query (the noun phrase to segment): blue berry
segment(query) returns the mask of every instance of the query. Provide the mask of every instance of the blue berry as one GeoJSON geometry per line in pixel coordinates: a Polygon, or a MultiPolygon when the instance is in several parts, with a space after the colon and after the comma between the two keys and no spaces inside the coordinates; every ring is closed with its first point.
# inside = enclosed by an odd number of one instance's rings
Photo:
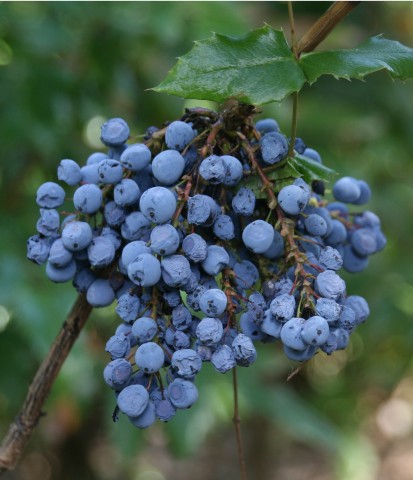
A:
{"type": "Polygon", "coordinates": [[[307,344],[315,346],[319,346],[325,343],[329,337],[330,331],[328,323],[323,317],[317,316],[312,316],[305,321],[301,331],[301,337],[307,344]]]}
{"type": "Polygon", "coordinates": [[[278,195],[278,201],[280,206],[285,213],[292,215],[298,215],[305,207],[307,203],[305,191],[303,193],[303,189],[296,185],[290,185],[282,188],[278,195]]]}
{"type": "Polygon", "coordinates": [[[223,373],[227,372],[236,366],[236,362],[233,351],[230,346],[224,344],[219,346],[213,353],[210,360],[212,364],[218,372],[223,373]]]}
{"type": "Polygon", "coordinates": [[[165,136],[165,142],[168,148],[175,150],[182,151],[187,145],[194,137],[194,132],[192,128],[189,124],[182,121],[174,121],[166,127],[165,136]]]}
{"type": "Polygon", "coordinates": [[[145,429],[152,425],[156,420],[156,408],[154,403],[150,400],[147,405],[145,409],[139,416],[135,417],[129,417],[130,422],[136,427],[141,429],[145,429]]]}
{"type": "Polygon", "coordinates": [[[356,295],[351,295],[344,300],[344,305],[348,306],[355,312],[356,316],[356,320],[358,324],[365,322],[368,317],[370,313],[369,307],[367,301],[363,297],[356,295]]]}
{"type": "Polygon", "coordinates": [[[156,253],[162,255],[170,255],[176,252],[179,246],[180,242],[180,238],[178,232],[175,227],[169,224],[165,224],[154,227],[150,235],[150,241],[151,249],[156,253]]]}
{"type": "Polygon", "coordinates": [[[317,277],[315,281],[315,287],[317,292],[323,297],[332,299],[337,301],[345,291],[346,286],[344,280],[340,277],[332,270],[325,270],[324,272],[320,273],[317,277]]]}
{"type": "Polygon", "coordinates": [[[63,229],[61,237],[64,246],[69,250],[73,252],[79,251],[84,249],[88,247],[91,242],[93,237],[92,230],[88,223],[81,221],[73,221],[66,224],[63,229]]]}
{"type": "Polygon", "coordinates": [[[135,258],[129,265],[127,270],[128,272],[128,276],[132,282],[139,286],[148,287],[155,285],[158,283],[161,277],[161,266],[159,260],[151,254],[147,253],[142,253],[135,258]]]}
{"type": "Polygon", "coordinates": [[[113,360],[118,358],[122,358],[126,357],[130,350],[130,342],[128,338],[123,334],[113,335],[106,343],[105,349],[110,355],[113,360]]]}
{"type": "Polygon", "coordinates": [[[321,266],[327,269],[332,270],[339,270],[343,264],[343,260],[339,252],[335,249],[330,246],[327,246],[322,249],[320,253],[318,261],[321,266]]]}
{"type": "Polygon", "coordinates": [[[122,207],[126,207],[132,205],[137,202],[139,198],[141,193],[139,187],[135,181],[131,179],[122,179],[116,186],[114,190],[114,201],[122,207]]]}
{"type": "Polygon", "coordinates": [[[275,320],[281,322],[285,322],[290,319],[294,316],[295,308],[296,304],[294,296],[286,293],[280,295],[275,297],[270,304],[270,311],[275,320]]]}
{"type": "Polygon", "coordinates": [[[151,153],[149,149],[146,145],[142,144],[133,144],[128,146],[122,153],[120,157],[120,162],[123,167],[134,172],[139,172],[145,168],[150,164],[151,158],[151,153]]]}
{"type": "Polygon", "coordinates": [[[177,378],[173,382],[169,384],[168,389],[169,398],[174,407],[178,409],[183,409],[190,408],[198,399],[198,391],[195,385],[190,381],[177,378]]]}
{"type": "Polygon", "coordinates": [[[322,236],[326,235],[327,231],[327,224],[323,217],[317,214],[311,214],[305,219],[304,223],[307,231],[311,235],[318,236],[322,236]]]}
{"type": "Polygon", "coordinates": [[[278,124],[276,120],[271,118],[265,118],[267,119],[262,119],[258,121],[257,122],[255,126],[255,127],[262,135],[266,133],[273,132],[278,132],[279,128],[278,124]]]}
{"type": "Polygon", "coordinates": [[[216,203],[210,196],[197,194],[189,198],[187,204],[188,212],[187,219],[189,224],[192,224],[205,226],[209,226],[213,224],[218,214],[220,209],[216,203]]]}
{"type": "Polygon", "coordinates": [[[150,220],[142,213],[138,211],[134,211],[126,216],[124,222],[121,226],[121,234],[124,239],[130,241],[141,240],[145,240],[149,237],[151,224],[150,220]]]}
{"type": "Polygon", "coordinates": [[[212,245],[207,247],[207,255],[205,259],[201,264],[204,271],[208,274],[212,276],[216,276],[221,271],[229,264],[229,255],[223,247],[212,245]]]}
{"type": "Polygon", "coordinates": [[[352,203],[356,202],[359,198],[361,194],[361,190],[360,185],[356,179],[352,177],[341,177],[334,185],[333,188],[333,194],[336,200],[346,203],[352,203]]]}
{"type": "Polygon", "coordinates": [[[116,308],[116,312],[119,316],[124,322],[130,322],[134,321],[137,317],[139,312],[140,306],[140,302],[139,297],[128,292],[126,292],[118,298],[118,303],[116,308]]]}
{"type": "Polygon", "coordinates": [[[288,151],[288,144],[287,140],[284,135],[277,132],[270,132],[263,136],[260,140],[260,144],[262,157],[264,162],[270,165],[277,163],[286,158],[288,151]]]}
{"type": "Polygon", "coordinates": [[[180,377],[187,378],[191,378],[195,375],[198,374],[202,367],[202,361],[200,357],[197,352],[191,349],[182,349],[175,352],[174,353],[171,360],[171,364],[174,369],[180,377]]]}
{"type": "Polygon", "coordinates": [[[99,163],[98,169],[99,181],[105,184],[117,184],[122,179],[123,173],[123,169],[121,164],[116,160],[110,159],[106,159],[99,163]]]}
{"type": "Polygon", "coordinates": [[[242,238],[245,245],[251,250],[255,253],[262,253],[268,250],[272,244],[274,237],[274,228],[268,223],[262,220],[255,220],[255,221],[246,226],[242,234],[242,238]]]}
{"type": "Polygon", "coordinates": [[[237,215],[247,216],[251,216],[253,213],[255,208],[256,198],[252,190],[245,187],[241,187],[233,198],[232,201],[232,207],[234,211],[237,215]]]}
{"type": "Polygon", "coordinates": [[[237,334],[232,343],[232,348],[234,353],[234,357],[238,365],[246,367],[255,362],[257,357],[257,353],[255,348],[250,338],[242,333],[237,334]]]}
{"type": "Polygon", "coordinates": [[[376,233],[373,229],[369,228],[360,228],[352,233],[350,242],[355,252],[356,253],[361,256],[365,256],[370,255],[376,252],[377,248],[377,240],[376,233]]]}
{"type": "Polygon", "coordinates": [[[175,150],[164,150],[155,157],[152,162],[152,171],[155,178],[163,185],[172,185],[179,180],[183,172],[185,165],[185,161],[181,154],[175,150]]]}
{"type": "Polygon", "coordinates": [[[368,256],[361,256],[357,254],[354,250],[351,245],[347,245],[344,247],[343,260],[343,268],[349,272],[354,273],[360,272],[367,268],[369,261],[368,256]]]}
{"type": "Polygon", "coordinates": [[[156,321],[150,317],[141,317],[134,322],[132,326],[132,334],[136,339],[138,344],[143,344],[152,340],[156,335],[158,331],[158,327],[156,321]]]}
{"type": "Polygon", "coordinates": [[[123,119],[119,118],[112,118],[102,125],[101,130],[101,141],[106,145],[112,147],[123,145],[129,138],[130,130],[127,124],[123,119]]]}
{"type": "Polygon", "coordinates": [[[98,236],[93,239],[91,243],[88,247],[88,258],[91,265],[95,267],[101,268],[110,265],[113,260],[115,256],[115,249],[113,243],[109,239],[102,236],[98,236]]]}
{"type": "Polygon", "coordinates": [[[140,345],[136,351],[135,357],[136,365],[140,368],[146,373],[155,373],[159,371],[162,367],[165,360],[165,356],[163,351],[161,347],[157,344],[153,342],[147,342],[140,345]]]}
{"type": "Polygon", "coordinates": [[[41,234],[47,237],[53,236],[58,232],[60,224],[60,220],[58,211],[54,209],[46,209],[40,208],[40,217],[36,225],[37,231],[41,234]]]}
{"type": "Polygon", "coordinates": [[[321,164],[322,162],[322,160],[320,154],[315,150],[311,148],[308,147],[304,149],[303,155],[305,156],[316,162],[321,164]]]}
{"type": "Polygon", "coordinates": [[[302,351],[307,349],[308,345],[303,339],[301,334],[305,321],[305,320],[301,318],[293,317],[284,324],[281,330],[281,335],[280,333],[281,340],[285,346],[295,350],[302,351]]]}
{"type": "Polygon", "coordinates": [[[200,308],[205,315],[211,317],[215,317],[219,316],[224,313],[227,305],[227,299],[226,295],[222,290],[218,289],[211,289],[204,291],[200,297],[199,304],[200,308]]]}
{"type": "Polygon", "coordinates": [[[57,171],[57,175],[59,180],[64,182],[71,186],[78,184],[82,179],[82,174],[81,170],[79,166],[75,161],[69,159],[65,159],[60,162],[57,171]]]}
{"type": "Polygon", "coordinates": [[[220,239],[225,240],[230,240],[235,237],[234,226],[233,222],[230,216],[222,214],[217,216],[217,217],[213,225],[213,231],[216,236],[220,239]]]}
{"type": "Polygon", "coordinates": [[[223,335],[223,328],[222,324],[220,320],[216,318],[205,317],[198,325],[196,332],[197,338],[205,345],[210,346],[218,343],[221,339],[223,335]]]}
{"type": "Polygon", "coordinates": [[[121,390],[127,386],[132,376],[132,367],[129,361],[128,361],[123,358],[118,358],[111,361],[105,368],[103,374],[106,383],[113,389],[117,391],[121,390]]]}
{"type": "Polygon", "coordinates": [[[223,185],[233,186],[237,185],[240,180],[242,179],[243,175],[243,168],[241,162],[236,158],[232,156],[227,155],[220,156],[225,169],[225,176],[223,180],[223,185]]]}
{"type": "Polygon", "coordinates": [[[207,253],[207,243],[200,235],[193,233],[185,237],[182,243],[182,249],[186,257],[191,261],[195,263],[201,262],[206,259],[207,253]]]}
{"type": "Polygon", "coordinates": [[[145,388],[141,385],[129,385],[120,392],[117,400],[120,411],[130,417],[137,417],[143,413],[149,402],[149,394],[145,388]]]}
{"type": "Polygon", "coordinates": [[[157,224],[162,224],[167,222],[172,219],[172,217],[176,209],[176,198],[172,192],[164,187],[158,187],[160,186],[150,188],[143,193],[139,202],[140,210],[147,219],[157,224]]]}
{"type": "Polygon", "coordinates": [[[72,259],[69,263],[61,267],[58,267],[49,262],[47,263],[46,268],[46,274],[48,278],[52,281],[56,283],[63,283],[73,279],[76,272],[76,262],[72,259]]]}
{"type": "Polygon", "coordinates": [[[205,158],[201,163],[199,167],[199,174],[203,179],[211,184],[218,184],[223,183],[226,177],[226,168],[222,158],[216,155],[212,155],[205,158]]]}
{"type": "Polygon", "coordinates": [[[148,254],[152,253],[151,248],[147,246],[145,242],[140,240],[136,240],[129,243],[125,245],[122,251],[122,257],[121,257],[123,265],[128,269],[129,264],[133,262],[140,254],[144,253],[148,253],[148,254]]]}
{"type": "Polygon", "coordinates": [[[184,256],[180,255],[171,255],[162,258],[161,263],[162,277],[166,284],[171,287],[181,287],[185,285],[190,278],[191,274],[191,270],[190,265],[188,261],[184,256]]]}
{"type": "Polygon", "coordinates": [[[338,320],[340,316],[342,308],[335,300],[321,297],[317,299],[316,306],[316,311],[318,315],[326,319],[330,323],[334,322],[338,320]]]}
{"type": "Polygon", "coordinates": [[[53,182],[46,182],[41,185],[38,189],[36,195],[36,203],[41,207],[49,209],[57,208],[63,204],[65,199],[65,192],[63,188],[59,185],[53,182]]]}

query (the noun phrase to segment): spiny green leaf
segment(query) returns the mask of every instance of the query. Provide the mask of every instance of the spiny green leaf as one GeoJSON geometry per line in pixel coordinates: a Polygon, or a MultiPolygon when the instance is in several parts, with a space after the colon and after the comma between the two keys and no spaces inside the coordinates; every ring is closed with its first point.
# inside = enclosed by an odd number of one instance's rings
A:
{"type": "Polygon", "coordinates": [[[336,174],[336,172],[320,163],[317,162],[310,158],[306,157],[302,155],[296,154],[295,158],[290,160],[294,168],[299,172],[306,182],[310,182],[314,180],[327,180],[336,174]]]}
{"type": "Polygon", "coordinates": [[[267,25],[241,36],[233,37],[213,33],[212,38],[195,43],[191,51],[178,59],[177,63],[168,74],[164,81],[152,90],[179,96],[185,98],[192,98],[222,102],[229,98],[235,98],[240,101],[256,105],[282,100],[290,94],[301,89],[306,80],[303,72],[293,55],[284,35],[283,31],[274,29],[267,25]]]}
{"type": "MultiPolygon", "coordinates": [[[[278,192],[285,186],[293,183],[295,178],[299,178],[301,174],[288,159],[284,165],[266,173],[267,179],[274,183],[274,190],[278,192]]],[[[263,189],[261,179],[256,175],[252,174],[246,178],[242,184],[242,186],[250,188],[254,193],[255,197],[260,199],[267,198],[267,193],[263,189]]]]}
{"type": "Polygon", "coordinates": [[[320,76],[325,74],[332,75],[336,78],[344,78],[348,79],[352,78],[361,79],[366,75],[384,69],[388,71],[392,77],[398,78],[402,80],[413,77],[413,49],[410,48],[396,41],[389,40],[379,36],[371,38],[356,48],[303,54],[300,60],[300,65],[304,72],[309,83],[315,82],[320,76]]]}

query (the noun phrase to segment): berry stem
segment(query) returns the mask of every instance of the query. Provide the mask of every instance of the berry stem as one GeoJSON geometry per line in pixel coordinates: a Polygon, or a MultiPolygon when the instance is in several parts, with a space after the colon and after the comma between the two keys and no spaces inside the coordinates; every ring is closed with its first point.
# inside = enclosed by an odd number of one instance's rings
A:
{"type": "Polygon", "coordinates": [[[236,306],[234,304],[232,298],[234,295],[234,291],[231,285],[230,278],[233,273],[230,269],[224,269],[222,272],[222,277],[223,289],[225,294],[227,298],[227,310],[229,318],[228,319],[228,327],[230,326],[235,328],[237,324],[235,313],[236,306]]]}
{"type": "Polygon", "coordinates": [[[278,203],[273,190],[273,184],[269,180],[258,163],[255,158],[254,151],[249,144],[245,136],[239,132],[237,134],[242,141],[241,145],[246,152],[253,171],[257,173],[262,183],[263,188],[266,192],[268,199],[268,205],[271,210],[275,208],[278,203]]]}
{"type": "Polygon", "coordinates": [[[246,480],[248,479],[246,467],[242,437],[241,430],[241,420],[239,412],[238,386],[237,370],[236,366],[232,369],[233,379],[233,385],[234,407],[234,411],[233,420],[235,428],[236,437],[237,445],[237,450],[239,463],[240,473],[240,480],[246,480]]]}
{"type": "Polygon", "coordinates": [[[294,92],[293,95],[293,103],[292,118],[291,131],[289,149],[288,153],[288,157],[294,157],[294,149],[296,137],[297,128],[298,108],[298,92],[294,92]]]}

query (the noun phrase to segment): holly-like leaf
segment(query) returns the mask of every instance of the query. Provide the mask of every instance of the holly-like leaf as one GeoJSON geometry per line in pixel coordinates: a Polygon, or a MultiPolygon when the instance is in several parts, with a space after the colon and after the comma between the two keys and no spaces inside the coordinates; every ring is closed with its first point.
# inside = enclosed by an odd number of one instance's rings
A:
{"type": "Polygon", "coordinates": [[[372,73],[383,69],[388,71],[392,77],[403,80],[413,77],[413,49],[406,46],[396,41],[389,40],[380,36],[376,36],[371,38],[356,48],[331,51],[317,52],[302,55],[300,59],[300,65],[304,72],[309,83],[313,83],[322,75],[332,75],[336,78],[344,78],[348,79],[352,78],[361,79],[365,76],[372,73]]]}
{"type": "Polygon", "coordinates": [[[293,55],[282,30],[276,30],[267,25],[241,36],[233,37],[214,33],[212,38],[197,42],[189,53],[179,58],[177,63],[168,74],[164,81],[152,90],[179,96],[185,98],[222,102],[230,98],[234,98],[242,102],[259,105],[282,100],[290,94],[301,89],[306,80],[303,72],[293,55]]]}
{"type": "Polygon", "coordinates": [[[314,180],[327,180],[337,174],[335,171],[312,159],[302,155],[296,154],[295,158],[290,160],[292,165],[301,175],[307,183],[308,183],[314,180]]]}

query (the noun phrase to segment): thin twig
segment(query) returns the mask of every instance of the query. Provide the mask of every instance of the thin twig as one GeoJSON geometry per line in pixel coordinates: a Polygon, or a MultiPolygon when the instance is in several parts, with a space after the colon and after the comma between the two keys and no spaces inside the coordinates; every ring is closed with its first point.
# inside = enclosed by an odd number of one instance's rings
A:
{"type": "Polygon", "coordinates": [[[313,25],[299,41],[296,50],[296,55],[299,56],[304,52],[310,52],[314,50],[329,34],[342,19],[362,2],[360,1],[335,1],[329,8],[313,25]]]}
{"type": "MultiPolygon", "coordinates": [[[[294,157],[294,152],[295,142],[297,129],[298,97],[298,92],[294,92],[293,97],[293,103],[292,120],[291,129],[290,142],[288,154],[288,157],[294,157]]],[[[289,19],[291,34],[292,50],[296,58],[298,58],[297,49],[297,45],[295,33],[295,25],[292,1],[288,1],[288,5],[289,19]]]]}
{"type": "Polygon", "coordinates": [[[288,1],[288,10],[290,27],[291,37],[292,50],[293,52],[295,57],[297,57],[297,45],[295,33],[295,25],[294,18],[292,1],[288,1]]]}
{"type": "Polygon", "coordinates": [[[246,480],[248,479],[242,438],[241,431],[239,408],[238,392],[237,369],[235,366],[232,370],[233,378],[233,385],[234,407],[234,413],[233,420],[235,428],[236,437],[237,445],[237,450],[239,463],[240,473],[240,480],[246,480]]]}
{"type": "Polygon", "coordinates": [[[294,153],[295,143],[297,131],[298,107],[298,92],[294,92],[293,95],[293,110],[292,112],[291,131],[289,149],[288,153],[288,157],[294,157],[294,153]]]}
{"type": "Polygon", "coordinates": [[[29,387],[27,396],[19,413],[9,428],[0,448],[0,475],[6,471],[14,468],[20,459],[24,448],[28,442],[40,418],[44,413],[42,409],[54,382],[63,364],[91,313],[92,307],[86,300],[85,295],[79,295],[71,310],[63,324],[61,329],[52,345],[48,354],[39,367],[29,387]]]}

